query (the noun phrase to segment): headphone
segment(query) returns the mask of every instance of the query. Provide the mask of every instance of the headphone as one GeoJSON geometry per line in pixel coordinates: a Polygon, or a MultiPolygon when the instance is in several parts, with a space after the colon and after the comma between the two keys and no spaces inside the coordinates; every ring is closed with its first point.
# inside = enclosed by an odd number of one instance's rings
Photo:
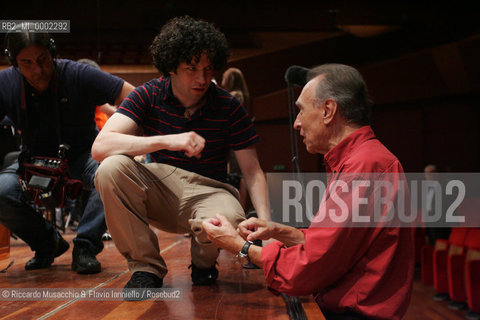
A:
{"type": "MultiPolygon", "coordinates": [[[[10,64],[15,67],[18,67],[16,59],[16,58],[17,57],[12,55],[9,49],[9,35],[13,32],[11,31],[5,35],[4,41],[4,45],[5,49],[4,52],[10,64]]],[[[56,56],[56,47],[55,42],[53,38],[50,38],[48,42],[47,49],[49,53],[52,58],[52,60],[55,60],[56,56]]]]}

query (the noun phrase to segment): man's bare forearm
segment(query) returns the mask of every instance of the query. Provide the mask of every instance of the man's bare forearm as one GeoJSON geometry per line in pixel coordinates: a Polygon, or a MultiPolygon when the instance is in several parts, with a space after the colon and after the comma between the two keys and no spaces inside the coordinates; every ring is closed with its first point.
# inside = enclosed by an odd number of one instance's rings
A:
{"type": "Polygon", "coordinates": [[[267,190],[267,186],[265,178],[263,171],[260,170],[251,176],[245,176],[245,180],[250,197],[253,205],[257,212],[257,216],[261,219],[267,220],[271,220],[269,207],[268,202],[267,190]]]}
{"type": "Polygon", "coordinates": [[[158,147],[162,144],[157,140],[161,140],[161,136],[157,136],[145,137],[113,132],[108,132],[96,138],[97,139],[92,147],[92,157],[98,161],[102,161],[109,156],[120,154],[135,156],[149,153],[161,149],[158,147]]]}
{"type": "Polygon", "coordinates": [[[303,232],[296,228],[277,223],[274,223],[274,234],[273,238],[283,243],[288,247],[293,246],[300,244],[304,244],[305,240],[305,236],[303,232]]]}

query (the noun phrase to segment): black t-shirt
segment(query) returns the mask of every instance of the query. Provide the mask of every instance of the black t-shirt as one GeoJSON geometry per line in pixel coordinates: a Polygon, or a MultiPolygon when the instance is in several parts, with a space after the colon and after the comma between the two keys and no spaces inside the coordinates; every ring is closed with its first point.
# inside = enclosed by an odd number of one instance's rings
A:
{"type": "Polygon", "coordinates": [[[28,147],[31,151],[31,155],[38,155],[56,157],[59,143],[56,127],[57,123],[56,119],[58,114],[62,143],[70,144],[71,148],[67,155],[70,160],[84,152],[89,151],[98,132],[96,128],[94,117],[96,107],[105,103],[113,104],[123,85],[124,81],[117,77],[84,64],[74,62],[69,60],[59,59],[56,63],[56,74],[57,80],[52,80],[50,87],[47,91],[40,95],[25,81],[18,68],[9,68],[0,72],[0,118],[6,115],[12,120],[18,129],[25,130],[32,136],[31,143],[28,147]],[[25,100],[27,109],[26,113],[21,112],[22,82],[24,83],[25,100]],[[55,81],[58,89],[53,89],[55,81]],[[28,121],[24,121],[26,114],[28,121]],[[57,107],[58,113],[54,111],[57,107]],[[28,123],[28,128],[24,127],[28,123]]]}

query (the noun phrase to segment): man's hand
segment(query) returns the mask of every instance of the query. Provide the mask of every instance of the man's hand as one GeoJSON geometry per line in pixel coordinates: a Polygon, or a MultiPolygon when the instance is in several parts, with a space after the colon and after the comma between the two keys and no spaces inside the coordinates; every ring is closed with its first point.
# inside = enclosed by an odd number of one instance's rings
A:
{"type": "Polygon", "coordinates": [[[303,232],[295,228],[278,223],[255,218],[251,218],[240,223],[238,227],[240,235],[245,239],[249,241],[253,241],[258,239],[263,240],[275,239],[287,246],[292,246],[304,243],[305,237],[303,232]]]}
{"type": "Polygon", "coordinates": [[[173,151],[185,151],[186,156],[200,158],[203,150],[205,146],[205,139],[196,133],[192,131],[184,133],[178,134],[174,134],[165,136],[168,140],[168,145],[167,149],[173,151]]]}
{"type": "Polygon", "coordinates": [[[242,238],[233,227],[231,224],[223,215],[217,214],[215,218],[206,219],[202,224],[202,226],[208,237],[211,242],[216,246],[227,250],[233,253],[238,253],[242,247],[245,242],[242,238]]]}
{"type": "Polygon", "coordinates": [[[240,235],[247,241],[253,241],[258,239],[263,240],[267,240],[271,238],[274,238],[275,234],[275,223],[271,221],[267,221],[253,217],[240,223],[238,227],[240,235]]]}

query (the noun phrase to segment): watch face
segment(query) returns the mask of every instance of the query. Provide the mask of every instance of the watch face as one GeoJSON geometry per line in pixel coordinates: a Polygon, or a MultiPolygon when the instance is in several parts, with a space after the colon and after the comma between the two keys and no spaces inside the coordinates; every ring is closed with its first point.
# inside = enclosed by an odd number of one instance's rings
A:
{"type": "Polygon", "coordinates": [[[239,253],[237,257],[239,262],[242,264],[248,264],[250,262],[247,254],[239,253]]]}

